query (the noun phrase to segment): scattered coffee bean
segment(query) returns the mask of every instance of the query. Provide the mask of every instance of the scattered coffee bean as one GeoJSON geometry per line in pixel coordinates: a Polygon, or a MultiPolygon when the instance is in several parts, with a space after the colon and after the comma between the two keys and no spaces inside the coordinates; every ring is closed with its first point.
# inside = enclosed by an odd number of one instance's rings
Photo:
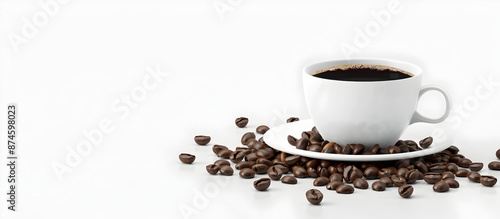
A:
{"type": "Polygon", "coordinates": [[[400,176],[394,175],[392,175],[391,178],[392,181],[395,186],[399,187],[405,184],[406,184],[406,182],[405,178],[400,176]]]}
{"type": "Polygon", "coordinates": [[[416,161],[414,165],[415,165],[415,166],[420,172],[424,173],[424,174],[428,172],[428,169],[426,165],[421,161],[416,161]]]}
{"type": "Polygon", "coordinates": [[[312,144],[314,145],[309,145],[306,149],[306,150],[316,152],[321,152],[322,148],[320,145],[312,144]]]}
{"type": "Polygon", "coordinates": [[[467,177],[467,176],[469,172],[469,170],[465,169],[458,169],[455,173],[456,176],[459,177],[467,177]]]}
{"type": "Polygon", "coordinates": [[[314,180],[313,183],[314,186],[323,186],[327,185],[330,181],[327,177],[322,177],[324,176],[320,177],[319,177],[314,180]]]}
{"type": "Polygon", "coordinates": [[[448,178],[444,180],[450,187],[451,188],[458,188],[459,186],[459,182],[457,180],[450,178],[448,178]]]}
{"type": "Polygon", "coordinates": [[[215,160],[214,164],[220,166],[218,167],[225,165],[230,166],[230,163],[226,160],[220,159],[216,161],[215,160]]]}
{"type": "Polygon", "coordinates": [[[425,149],[429,147],[433,142],[433,138],[432,137],[428,137],[423,139],[419,142],[420,146],[421,147],[425,149]]]}
{"type": "Polygon", "coordinates": [[[280,180],[281,176],[282,178],[283,173],[281,169],[276,166],[271,166],[268,170],[267,172],[270,179],[271,178],[273,180],[280,180]]]}
{"type": "Polygon", "coordinates": [[[424,181],[428,183],[429,184],[434,184],[441,180],[442,177],[441,174],[433,172],[429,172],[425,174],[424,175],[424,181]]]}
{"type": "Polygon", "coordinates": [[[253,169],[249,168],[245,168],[241,170],[240,171],[239,173],[240,177],[247,179],[253,178],[255,175],[255,171],[253,169]]]}
{"type": "Polygon", "coordinates": [[[401,152],[399,147],[397,146],[389,146],[387,149],[389,154],[401,153],[399,152],[401,152]]]}
{"type": "Polygon", "coordinates": [[[343,183],[339,181],[333,181],[329,182],[326,186],[326,188],[329,190],[335,190],[341,185],[343,185],[343,183]]]}
{"type": "Polygon", "coordinates": [[[307,172],[302,166],[298,165],[296,165],[294,169],[292,168],[293,175],[298,178],[306,178],[308,176],[307,172]]]}
{"type": "Polygon", "coordinates": [[[469,159],[465,158],[460,158],[457,164],[457,165],[464,168],[469,168],[469,165],[473,162],[469,159]]]}
{"type": "Polygon", "coordinates": [[[297,117],[291,117],[287,119],[286,122],[289,123],[299,121],[299,118],[297,117]]]}
{"type": "Polygon", "coordinates": [[[433,186],[433,190],[437,192],[445,192],[449,190],[450,188],[450,186],[444,181],[440,181],[436,182],[433,186]]]}
{"type": "Polygon", "coordinates": [[[480,179],[481,175],[475,171],[472,171],[468,173],[467,176],[468,179],[473,182],[479,183],[480,181],[480,179]]]}
{"type": "Polygon", "coordinates": [[[408,185],[403,185],[399,187],[398,190],[399,195],[404,198],[409,198],[412,194],[414,190],[414,188],[412,186],[408,185]]]}
{"type": "Polygon", "coordinates": [[[335,144],[334,142],[330,142],[325,145],[324,146],[321,152],[324,153],[335,153],[335,149],[334,148],[335,144]]]}
{"type": "Polygon", "coordinates": [[[367,189],[369,186],[367,181],[361,178],[357,178],[353,183],[354,187],[356,188],[363,189],[367,189]]]}
{"type": "Polygon", "coordinates": [[[273,165],[273,162],[267,159],[263,158],[259,158],[254,162],[257,164],[264,164],[268,166],[269,167],[273,165]]]}
{"type": "Polygon", "coordinates": [[[449,179],[454,179],[455,177],[455,176],[452,172],[448,171],[444,172],[441,174],[441,176],[442,180],[449,179]]]}
{"type": "Polygon", "coordinates": [[[212,137],[203,135],[199,135],[194,137],[194,142],[195,140],[196,144],[201,145],[205,145],[209,143],[211,139],[211,138],[212,137]]]}
{"type": "Polygon", "coordinates": [[[291,155],[293,156],[289,156],[284,159],[284,161],[287,165],[292,166],[298,163],[300,159],[300,156],[298,155],[291,155]]]}
{"type": "Polygon", "coordinates": [[[253,184],[255,189],[259,191],[263,191],[268,189],[271,183],[271,180],[268,178],[263,178],[256,180],[253,184]]]}
{"type": "Polygon", "coordinates": [[[257,174],[263,174],[267,173],[269,167],[267,165],[263,164],[254,164],[252,167],[252,168],[255,172],[257,174]]]}
{"type": "Polygon", "coordinates": [[[399,168],[397,172],[396,173],[397,176],[406,177],[406,175],[409,171],[408,169],[403,167],[404,168],[399,168]]]}
{"type": "Polygon", "coordinates": [[[352,165],[345,167],[343,173],[343,177],[345,181],[345,182],[350,183],[354,182],[355,179],[360,178],[363,176],[363,172],[360,169],[353,165],[352,165]]]}
{"type": "Polygon", "coordinates": [[[251,152],[250,150],[235,150],[229,155],[229,159],[234,163],[238,163],[242,161],[245,156],[251,152]]]}
{"type": "Polygon", "coordinates": [[[404,141],[406,145],[411,146],[418,146],[416,142],[412,140],[406,140],[404,141]]]}
{"type": "Polygon", "coordinates": [[[488,168],[492,170],[500,170],[500,162],[498,161],[493,161],[488,164],[488,168]]]}
{"type": "Polygon", "coordinates": [[[342,151],[342,154],[352,154],[352,146],[350,144],[346,144],[348,145],[345,145],[342,151]]]}
{"type": "Polygon", "coordinates": [[[228,148],[226,146],[220,145],[215,144],[212,148],[212,151],[216,154],[222,150],[226,149],[227,150],[228,148]]]}
{"type": "Polygon", "coordinates": [[[298,140],[296,144],[296,148],[302,150],[306,150],[308,145],[309,145],[309,140],[306,138],[302,138],[298,140]]]}
{"type": "Polygon", "coordinates": [[[319,175],[316,168],[310,167],[307,168],[307,173],[309,177],[314,178],[320,177],[319,176],[319,175]]]}
{"type": "Polygon", "coordinates": [[[500,158],[500,150],[499,148],[496,152],[496,156],[499,160],[500,158]]]}
{"type": "Polygon", "coordinates": [[[230,166],[226,165],[222,165],[224,166],[220,166],[220,173],[223,175],[229,176],[233,175],[234,171],[233,170],[230,166]]]}
{"type": "Polygon", "coordinates": [[[289,144],[293,146],[296,146],[297,142],[297,138],[294,137],[290,135],[288,135],[287,139],[289,144]]]}
{"type": "Polygon", "coordinates": [[[483,167],[483,163],[479,162],[474,162],[469,165],[469,169],[472,171],[476,171],[476,172],[481,170],[483,167]]]}
{"type": "Polygon", "coordinates": [[[433,164],[429,166],[429,171],[432,172],[439,173],[443,173],[446,169],[446,165],[440,164],[433,164]]]}
{"type": "Polygon", "coordinates": [[[331,182],[332,181],[337,181],[342,182],[343,180],[343,176],[339,173],[335,173],[331,174],[329,178],[331,182]]]}
{"type": "Polygon", "coordinates": [[[355,155],[363,153],[364,149],[365,151],[365,146],[362,144],[355,144],[353,147],[353,149],[352,154],[356,154],[355,155]]]}
{"type": "Polygon", "coordinates": [[[228,149],[224,149],[220,151],[217,154],[217,156],[222,158],[229,159],[230,156],[233,151],[228,149]]]}
{"type": "Polygon", "coordinates": [[[260,125],[262,126],[259,126],[256,128],[256,132],[260,134],[264,134],[270,129],[269,127],[265,125],[260,125]]]}
{"type": "Polygon", "coordinates": [[[480,183],[485,186],[490,187],[494,186],[496,184],[497,180],[497,178],[492,176],[490,176],[484,175],[480,177],[480,183]]]}
{"type": "Polygon", "coordinates": [[[380,177],[379,181],[385,184],[386,187],[391,187],[393,186],[393,182],[392,181],[389,177],[385,176],[381,178],[380,177]]]}
{"type": "Polygon", "coordinates": [[[406,183],[411,184],[415,183],[419,178],[420,174],[424,175],[419,171],[420,170],[414,169],[412,170],[411,170],[407,173],[406,174],[404,177],[405,177],[406,183]]]}
{"type": "Polygon", "coordinates": [[[342,184],[344,185],[341,185],[336,188],[336,192],[340,194],[352,194],[354,191],[354,187],[350,186],[352,185],[342,184]]]}
{"type": "Polygon", "coordinates": [[[293,176],[283,176],[281,179],[282,184],[283,183],[290,184],[297,184],[297,179],[293,176]]]}
{"type": "Polygon", "coordinates": [[[372,166],[369,167],[364,170],[364,174],[363,175],[368,179],[374,179],[378,177],[379,168],[372,166]]]}
{"type": "Polygon", "coordinates": [[[370,150],[370,151],[372,154],[376,154],[379,153],[380,147],[378,144],[376,144],[372,146],[370,150]]]}
{"type": "Polygon", "coordinates": [[[181,153],[179,156],[179,160],[183,163],[188,164],[190,164],[194,162],[196,157],[194,156],[196,155],[193,155],[185,153],[181,153]]]}
{"type": "Polygon", "coordinates": [[[218,165],[212,164],[210,164],[206,166],[206,169],[209,174],[214,175],[218,173],[220,168],[218,165]]]}
{"type": "Polygon", "coordinates": [[[238,117],[240,118],[236,118],[235,122],[236,126],[240,128],[244,128],[248,123],[249,119],[248,121],[248,118],[244,117],[238,117]]]}
{"type": "Polygon", "coordinates": [[[247,142],[251,139],[256,139],[256,137],[254,133],[252,132],[248,132],[244,134],[241,139],[241,143],[244,145],[247,145],[247,142]]]}
{"type": "Polygon", "coordinates": [[[290,170],[289,166],[284,163],[280,162],[276,162],[275,164],[274,162],[274,166],[282,170],[283,174],[285,174],[289,172],[290,170]]]}
{"type": "Polygon", "coordinates": [[[306,197],[309,202],[314,205],[316,205],[320,204],[323,198],[323,195],[319,190],[315,189],[311,189],[306,192],[306,197]]]}
{"type": "Polygon", "coordinates": [[[380,181],[376,181],[372,183],[372,189],[375,191],[384,191],[386,188],[386,184],[383,182],[380,181]]]}
{"type": "Polygon", "coordinates": [[[320,134],[318,133],[313,133],[310,137],[309,139],[311,144],[316,144],[320,145],[324,140],[320,134]]]}
{"type": "Polygon", "coordinates": [[[446,170],[452,172],[452,173],[456,173],[458,169],[458,165],[457,165],[454,163],[448,163],[446,166],[446,170]]]}

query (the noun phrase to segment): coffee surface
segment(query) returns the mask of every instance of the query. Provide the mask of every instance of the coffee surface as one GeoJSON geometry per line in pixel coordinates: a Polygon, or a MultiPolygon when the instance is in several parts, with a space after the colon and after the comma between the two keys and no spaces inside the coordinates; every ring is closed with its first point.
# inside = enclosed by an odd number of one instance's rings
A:
{"type": "Polygon", "coordinates": [[[320,70],[312,74],[313,76],[326,79],[346,81],[363,81],[367,82],[372,81],[380,81],[395,80],[407,78],[414,76],[412,74],[403,70],[392,67],[380,65],[356,64],[352,64],[350,65],[344,65],[336,66],[320,70]]]}

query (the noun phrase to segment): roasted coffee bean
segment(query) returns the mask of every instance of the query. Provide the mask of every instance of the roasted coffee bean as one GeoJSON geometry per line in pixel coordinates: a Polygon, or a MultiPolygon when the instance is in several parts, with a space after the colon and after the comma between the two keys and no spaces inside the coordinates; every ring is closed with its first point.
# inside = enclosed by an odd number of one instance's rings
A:
{"type": "Polygon", "coordinates": [[[261,178],[253,182],[254,185],[254,188],[259,191],[262,191],[267,190],[271,183],[271,180],[268,178],[261,178]]]}
{"type": "Polygon", "coordinates": [[[315,189],[311,189],[306,192],[306,197],[309,202],[314,205],[319,205],[321,202],[323,198],[323,195],[319,190],[315,189]]]}
{"type": "Polygon", "coordinates": [[[372,186],[371,186],[374,191],[384,191],[386,188],[386,184],[384,182],[378,181],[376,181],[372,183],[372,186]]]}
{"type": "Polygon", "coordinates": [[[412,140],[406,140],[404,141],[406,145],[411,146],[418,146],[416,142],[412,140]]]}
{"type": "Polygon", "coordinates": [[[469,172],[469,170],[465,169],[458,169],[455,173],[456,176],[459,177],[467,177],[467,176],[469,172]]]}
{"type": "Polygon", "coordinates": [[[311,144],[313,145],[309,145],[306,149],[306,150],[316,152],[320,152],[322,151],[322,147],[321,146],[316,144],[311,144]]]}
{"type": "Polygon", "coordinates": [[[449,190],[450,188],[450,186],[444,181],[440,181],[436,182],[433,186],[433,190],[437,192],[445,192],[449,190]]]}
{"type": "Polygon", "coordinates": [[[474,162],[469,165],[469,169],[472,171],[480,171],[483,167],[483,163],[479,162],[474,162]]]}
{"type": "Polygon", "coordinates": [[[223,175],[229,176],[233,175],[234,171],[233,170],[230,166],[226,165],[222,165],[224,166],[220,166],[220,173],[223,175]]]}
{"type": "Polygon", "coordinates": [[[497,178],[496,177],[484,175],[480,177],[480,183],[485,186],[490,187],[494,186],[496,184],[497,180],[497,178]]]}
{"type": "Polygon", "coordinates": [[[329,190],[335,190],[341,185],[343,185],[343,183],[339,181],[333,181],[329,182],[326,186],[326,188],[329,190]]]}
{"type": "Polygon", "coordinates": [[[306,138],[302,138],[298,140],[296,144],[296,148],[302,150],[306,150],[308,145],[309,145],[309,140],[306,138]]]}
{"type": "Polygon", "coordinates": [[[399,147],[395,146],[389,146],[388,149],[387,148],[389,154],[401,153],[399,152],[401,152],[399,147]]]}
{"type": "Polygon", "coordinates": [[[261,149],[263,144],[263,143],[260,142],[255,139],[250,139],[246,142],[246,146],[250,149],[252,150],[261,149]],[[257,149],[256,147],[257,145],[257,149]]]}
{"type": "Polygon", "coordinates": [[[405,153],[410,151],[410,150],[409,146],[405,145],[400,145],[402,146],[398,146],[400,150],[401,153],[405,153]]]}
{"type": "Polygon", "coordinates": [[[368,179],[374,179],[378,177],[379,168],[373,166],[369,166],[371,167],[366,168],[364,172],[364,176],[368,179]]]}
{"type": "Polygon", "coordinates": [[[492,170],[500,170],[500,162],[498,161],[493,161],[488,164],[488,168],[492,170]]]}
{"type": "Polygon", "coordinates": [[[308,161],[312,159],[305,157],[301,156],[299,160],[299,163],[303,165],[304,164],[308,162],[308,161]]]}
{"type": "Polygon", "coordinates": [[[370,150],[371,153],[376,154],[379,152],[380,148],[381,147],[377,144],[376,144],[372,146],[370,150]]]}
{"type": "Polygon", "coordinates": [[[209,143],[211,139],[211,137],[209,136],[202,135],[198,135],[194,137],[194,142],[195,140],[196,144],[201,145],[205,145],[209,143]]]}
{"type": "Polygon", "coordinates": [[[402,140],[398,140],[395,144],[396,146],[405,145],[407,144],[402,140]]]}
{"type": "Polygon", "coordinates": [[[450,178],[448,178],[444,180],[450,187],[451,188],[458,188],[459,186],[459,182],[457,180],[450,178]]]}
{"type": "Polygon", "coordinates": [[[431,164],[433,165],[429,166],[429,171],[432,172],[438,173],[442,173],[446,170],[446,166],[442,164],[431,164]]]}
{"type": "Polygon", "coordinates": [[[249,168],[245,168],[241,170],[240,171],[239,173],[240,177],[248,179],[253,178],[255,175],[255,171],[253,169],[249,168]]]}
{"type": "Polygon", "coordinates": [[[454,163],[448,163],[446,166],[446,170],[452,172],[452,173],[456,173],[458,169],[458,165],[457,165],[454,163]]]}
{"type": "Polygon", "coordinates": [[[406,183],[411,184],[415,183],[419,178],[419,176],[421,172],[419,170],[415,169],[413,170],[412,170],[407,173],[406,173],[404,177],[405,177],[406,183]]]}
{"type": "Polygon", "coordinates": [[[441,180],[441,174],[433,172],[429,172],[425,174],[424,175],[424,181],[428,183],[429,184],[434,184],[439,181],[441,180]]]}
{"type": "Polygon", "coordinates": [[[324,167],[322,168],[327,168],[332,165],[331,164],[329,161],[325,160],[320,160],[319,166],[324,167]]]}
{"type": "Polygon", "coordinates": [[[307,172],[302,166],[298,165],[299,166],[293,169],[292,170],[294,176],[298,178],[306,178],[308,176],[307,172]]]}
{"type": "Polygon", "coordinates": [[[319,133],[319,132],[316,127],[315,125],[311,130],[311,131],[315,133],[319,133]]]}
{"type": "Polygon", "coordinates": [[[321,166],[318,166],[317,171],[318,175],[320,176],[329,177],[330,175],[328,169],[321,166]]]}
{"type": "Polygon", "coordinates": [[[345,182],[350,183],[354,182],[355,179],[360,178],[363,176],[363,172],[360,169],[353,165],[351,165],[344,168],[343,175],[345,182]]]}
{"type": "Polygon", "coordinates": [[[320,161],[316,159],[315,159],[308,161],[305,165],[306,168],[312,167],[313,168],[317,168],[319,165],[320,161]]]}
{"type": "Polygon", "coordinates": [[[400,176],[394,175],[393,176],[392,174],[391,179],[394,185],[398,187],[403,185],[407,183],[406,182],[405,178],[400,176]]]}
{"type": "Polygon", "coordinates": [[[316,178],[313,182],[313,185],[316,186],[324,186],[328,184],[330,182],[328,178],[326,177],[320,177],[316,178]]]}
{"type": "Polygon", "coordinates": [[[296,146],[297,142],[297,138],[294,137],[290,135],[288,135],[287,139],[289,144],[293,146],[296,146]]]}
{"type": "Polygon", "coordinates": [[[500,158],[500,150],[499,148],[496,152],[496,156],[499,160],[500,158]]]}
{"type": "Polygon", "coordinates": [[[291,117],[287,119],[286,122],[289,123],[299,121],[299,118],[297,117],[291,117]]]}
{"type": "Polygon", "coordinates": [[[259,126],[256,128],[256,132],[260,134],[264,134],[270,129],[269,127],[265,125],[260,125],[262,126],[259,126]]]}
{"type": "Polygon", "coordinates": [[[258,158],[272,159],[274,156],[274,152],[272,148],[267,148],[265,149],[261,149],[256,151],[255,153],[258,158]]]}
{"type": "Polygon", "coordinates": [[[327,169],[330,175],[332,175],[334,173],[338,173],[336,167],[334,166],[329,166],[327,169]]]}
{"type": "Polygon", "coordinates": [[[343,180],[343,176],[339,173],[335,173],[331,175],[330,174],[329,180],[332,181],[338,181],[342,182],[343,180]]]}
{"type": "Polygon", "coordinates": [[[312,144],[316,144],[320,145],[324,140],[320,134],[318,133],[314,133],[310,136],[309,140],[311,143],[312,144]]]}
{"type": "Polygon", "coordinates": [[[327,140],[323,140],[325,141],[321,142],[321,146],[323,147],[330,142],[327,140]]]}
{"type": "Polygon", "coordinates": [[[252,132],[248,132],[244,134],[241,139],[241,143],[244,145],[247,145],[248,140],[252,139],[256,139],[256,135],[252,132]]]}
{"type": "Polygon", "coordinates": [[[450,151],[452,154],[456,154],[460,151],[459,150],[456,146],[451,145],[453,146],[448,147],[446,150],[450,151]]]}
{"type": "Polygon", "coordinates": [[[282,170],[283,174],[285,174],[289,172],[290,170],[289,166],[282,162],[278,162],[274,164],[274,166],[282,170]]]}
{"type": "Polygon", "coordinates": [[[353,183],[353,186],[356,188],[363,189],[367,189],[369,186],[367,181],[361,178],[356,179],[353,183]]]}
{"type": "Polygon", "coordinates": [[[258,158],[255,163],[258,164],[264,164],[268,166],[272,166],[273,165],[272,161],[269,160],[264,158],[258,158]]]}
{"type": "Polygon", "coordinates": [[[196,157],[194,156],[196,155],[193,155],[185,153],[181,153],[179,156],[179,160],[183,163],[188,164],[190,164],[194,162],[196,157]]]}
{"type": "Polygon", "coordinates": [[[230,156],[233,151],[228,149],[224,149],[220,151],[217,154],[217,156],[222,158],[229,159],[230,156]]]}
{"type": "Polygon", "coordinates": [[[238,146],[240,147],[236,147],[235,151],[243,151],[250,150],[250,148],[246,146],[238,146]]]}
{"type": "Polygon", "coordinates": [[[255,154],[257,153],[250,153],[245,156],[245,157],[247,161],[256,161],[259,157],[255,154]]]}
{"type": "Polygon", "coordinates": [[[235,123],[237,127],[241,128],[245,127],[248,123],[249,119],[248,121],[248,118],[244,117],[238,117],[240,118],[236,118],[235,123]]]}
{"type": "Polygon", "coordinates": [[[473,182],[479,183],[480,181],[480,177],[482,176],[478,173],[474,171],[472,171],[468,173],[467,176],[468,179],[473,182]]]}
{"type": "Polygon", "coordinates": [[[327,144],[323,146],[323,148],[321,152],[324,153],[335,153],[334,145],[337,143],[331,142],[327,143],[327,144]]]}
{"type": "Polygon", "coordinates": [[[393,185],[393,183],[391,179],[390,178],[390,177],[389,177],[386,176],[382,177],[378,180],[383,183],[384,183],[386,187],[392,187],[393,185]]]}
{"type": "Polygon", "coordinates": [[[345,145],[342,151],[342,154],[352,154],[352,146],[350,144],[346,144],[348,145],[345,145]]]}
{"type": "Polygon", "coordinates": [[[452,172],[448,171],[447,171],[445,172],[444,172],[441,174],[442,178],[442,180],[449,179],[454,179],[455,177],[455,176],[452,172]]]}
{"type": "Polygon", "coordinates": [[[399,187],[398,190],[399,195],[404,198],[409,198],[412,194],[414,190],[412,186],[408,185],[403,185],[399,187]]]}
{"type": "Polygon", "coordinates": [[[427,167],[424,163],[420,161],[416,161],[414,165],[415,165],[415,166],[420,172],[424,173],[424,174],[428,172],[428,168],[427,167]]]}
{"type": "Polygon", "coordinates": [[[353,149],[352,154],[356,154],[355,155],[363,153],[364,149],[365,151],[365,146],[362,144],[355,144],[353,147],[353,149]]]}
{"type": "Polygon", "coordinates": [[[424,148],[424,149],[429,147],[433,142],[433,138],[432,137],[428,137],[423,139],[419,142],[420,146],[420,147],[424,148]]]}
{"type": "Polygon", "coordinates": [[[283,173],[281,169],[275,166],[271,166],[268,170],[267,173],[270,179],[271,178],[273,180],[280,180],[281,176],[282,178],[283,173]]]}
{"type": "Polygon", "coordinates": [[[217,165],[214,164],[210,164],[206,166],[206,169],[209,174],[214,175],[218,173],[220,169],[221,168],[217,165]]]}
{"type": "Polygon", "coordinates": [[[354,187],[350,185],[344,184],[343,185],[339,185],[336,189],[336,192],[340,194],[352,194],[354,191],[354,187]]]}
{"type": "Polygon", "coordinates": [[[298,163],[298,162],[300,158],[300,156],[298,155],[292,155],[294,156],[290,156],[286,157],[284,161],[287,165],[292,166],[298,163]]]}
{"type": "Polygon", "coordinates": [[[408,165],[409,167],[411,163],[409,159],[404,159],[396,161],[395,166],[395,168],[399,169],[408,167],[408,165]]]}
{"type": "Polygon", "coordinates": [[[307,169],[307,173],[309,177],[314,178],[320,177],[319,176],[319,175],[316,169],[317,168],[309,167],[307,169]]]}
{"type": "Polygon", "coordinates": [[[218,167],[225,165],[230,166],[230,165],[229,161],[221,159],[220,159],[216,161],[215,160],[214,164],[220,166],[218,167]]]}
{"type": "Polygon", "coordinates": [[[341,146],[335,143],[333,147],[334,149],[335,154],[342,154],[342,150],[343,150],[341,146]]]}
{"type": "Polygon", "coordinates": [[[241,170],[245,168],[250,168],[256,163],[253,161],[242,161],[235,165],[235,167],[237,170],[241,170]]]}
{"type": "Polygon", "coordinates": [[[293,176],[283,176],[281,179],[282,184],[283,183],[290,184],[297,184],[297,179],[293,176]]]}
{"type": "Polygon", "coordinates": [[[385,167],[388,169],[388,173],[391,175],[392,175],[396,174],[397,170],[395,167],[391,166],[392,167],[385,167]]]}
{"type": "Polygon", "coordinates": [[[259,174],[263,174],[267,173],[269,167],[265,164],[254,164],[252,167],[252,168],[255,172],[255,173],[259,174]]]}
{"type": "Polygon", "coordinates": [[[229,155],[229,159],[234,163],[238,163],[242,161],[245,156],[251,152],[250,150],[235,150],[229,155]]]}
{"type": "Polygon", "coordinates": [[[396,171],[396,175],[403,177],[406,177],[406,174],[410,171],[406,168],[399,168],[397,172],[396,171]]]}
{"type": "Polygon", "coordinates": [[[385,177],[389,177],[393,174],[391,174],[391,170],[390,170],[387,168],[383,168],[379,170],[378,173],[379,178],[381,178],[385,176],[385,177]]]}
{"type": "Polygon", "coordinates": [[[461,158],[458,162],[457,165],[464,168],[469,168],[469,167],[472,162],[470,159],[465,158],[461,158]]]}
{"type": "Polygon", "coordinates": [[[218,144],[214,145],[212,148],[212,152],[213,150],[214,154],[219,154],[217,153],[224,149],[228,150],[226,149],[228,149],[227,147],[222,145],[216,145],[218,144]]]}

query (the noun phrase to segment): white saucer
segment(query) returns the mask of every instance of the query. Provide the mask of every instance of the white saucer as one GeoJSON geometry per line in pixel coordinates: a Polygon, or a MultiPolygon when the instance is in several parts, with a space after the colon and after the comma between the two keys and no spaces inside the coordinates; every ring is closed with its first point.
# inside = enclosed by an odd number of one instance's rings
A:
{"type": "MultiPolygon", "coordinates": [[[[362,155],[354,155],[336,154],[315,152],[297,149],[288,143],[287,136],[291,135],[297,138],[300,138],[302,132],[311,130],[314,125],[311,119],[309,119],[280,125],[270,128],[263,137],[265,142],[271,147],[277,150],[291,154],[299,155],[307,157],[326,160],[345,161],[377,161],[396,160],[419,157],[440,152],[444,150],[450,146],[450,142],[443,141],[439,142],[434,141],[432,145],[426,149],[411,152],[392,154],[362,155]]],[[[415,129],[411,130],[408,129],[403,135],[401,139],[410,139],[417,142],[422,139],[428,136],[431,136],[431,128],[420,128],[415,131],[415,129]]]]}

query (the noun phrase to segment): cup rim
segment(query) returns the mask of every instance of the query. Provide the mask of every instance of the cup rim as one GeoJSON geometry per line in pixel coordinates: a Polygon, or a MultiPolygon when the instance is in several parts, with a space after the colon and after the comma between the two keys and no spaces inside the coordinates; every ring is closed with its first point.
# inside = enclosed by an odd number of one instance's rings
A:
{"type": "MultiPolygon", "coordinates": [[[[391,59],[375,58],[356,58],[354,59],[335,59],[326,61],[318,62],[305,66],[302,70],[303,74],[315,79],[343,83],[367,84],[388,83],[396,83],[404,81],[413,80],[422,76],[422,69],[418,66],[412,63],[404,61],[391,59]],[[324,65],[328,63],[335,62],[348,62],[344,64],[368,64],[364,62],[382,62],[377,64],[395,67],[387,63],[396,63],[400,65],[406,65],[415,70],[411,71],[403,69],[413,74],[413,76],[407,78],[394,80],[376,81],[349,81],[330,79],[326,79],[312,76],[312,73],[323,68],[317,69],[311,72],[307,72],[312,70],[308,69],[318,65],[324,65]]],[[[337,65],[342,65],[341,63],[337,65]]],[[[336,66],[334,65],[329,67],[336,66]]]]}

